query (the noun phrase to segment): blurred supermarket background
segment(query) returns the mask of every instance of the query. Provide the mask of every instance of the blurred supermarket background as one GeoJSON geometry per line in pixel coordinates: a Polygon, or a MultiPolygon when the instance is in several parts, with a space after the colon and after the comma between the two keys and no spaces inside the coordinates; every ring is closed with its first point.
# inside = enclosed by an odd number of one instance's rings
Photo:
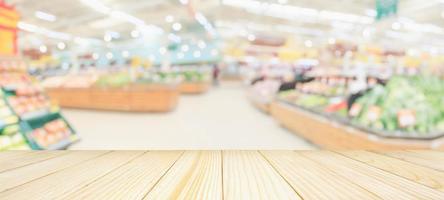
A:
{"type": "Polygon", "coordinates": [[[444,68],[444,1],[438,0],[180,0],[0,0],[0,150],[13,149],[270,149],[429,149],[444,148],[444,68]]]}

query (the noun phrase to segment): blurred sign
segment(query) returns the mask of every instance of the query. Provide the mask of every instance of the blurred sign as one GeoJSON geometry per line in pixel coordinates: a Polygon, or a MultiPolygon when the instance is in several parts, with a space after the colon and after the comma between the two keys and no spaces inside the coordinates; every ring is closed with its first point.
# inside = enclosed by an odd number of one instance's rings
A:
{"type": "Polygon", "coordinates": [[[398,0],[376,0],[376,13],[377,11],[376,19],[379,20],[380,20],[389,16],[394,15],[397,13],[398,7],[398,0]]]}

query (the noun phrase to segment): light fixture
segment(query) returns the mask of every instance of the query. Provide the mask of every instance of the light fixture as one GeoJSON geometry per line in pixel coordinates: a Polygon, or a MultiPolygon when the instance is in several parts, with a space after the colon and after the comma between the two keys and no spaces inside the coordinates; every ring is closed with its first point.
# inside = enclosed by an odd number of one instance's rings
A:
{"type": "Polygon", "coordinates": [[[140,36],[140,32],[138,30],[134,30],[132,31],[131,32],[131,37],[136,38],[140,36]]]}
{"type": "Polygon", "coordinates": [[[112,59],[114,57],[113,53],[109,52],[107,53],[106,54],[106,58],[108,59],[112,59]]]}
{"type": "Polygon", "coordinates": [[[47,21],[52,22],[56,21],[57,17],[51,14],[41,11],[36,11],[35,13],[35,17],[36,17],[43,20],[47,21]]]}
{"type": "Polygon", "coordinates": [[[172,23],[174,21],[174,17],[172,15],[168,15],[165,17],[165,21],[168,23],[172,23]]]}
{"type": "Polygon", "coordinates": [[[99,54],[95,53],[93,53],[92,56],[93,59],[96,60],[99,58],[99,54]]]}
{"type": "Polygon", "coordinates": [[[48,49],[47,48],[45,45],[41,45],[39,48],[40,52],[42,53],[46,53],[48,49]]]}
{"type": "Polygon", "coordinates": [[[179,23],[177,22],[172,25],[172,29],[175,31],[180,31],[182,29],[182,25],[179,23]]]}
{"type": "Polygon", "coordinates": [[[57,47],[61,50],[65,49],[66,48],[66,44],[62,42],[59,42],[57,45],[57,47]]]}
{"type": "Polygon", "coordinates": [[[204,49],[206,47],[206,43],[204,41],[200,40],[198,43],[198,47],[201,49],[204,49]]]}
{"type": "Polygon", "coordinates": [[[127,52],[126,50],[122,52],[122,57],[127,58],[128,58],[130,54],[128,50],[127,52]]]}
{"type": "Polygon", "coordinates": [[[256,36],[252,34],[249,34],[247,38],[249,41],[253,41],[256,40],[256,36]]]}
{"type": "Polygon", "coordinates": [[[306,47],[312,47],[313,44],[311,40],[306,40],[304,43],[306,47]]]}
{"type": "Polygon", "coordinates": [[[189,46],[185,44],[186,45],[182,45],[181,47],[181,51],[185,52],[189,51],[189,46]]]}
{"type": "Polygon", "coordinates": [[[159,49],[159,53],[162,55],[166,54],[167,50],[165,47],[162,47],[159,49]]]}
{"type": "Polygon", "coordinates": [[[394,30],[399,30],[401,28],[401,24],[398,22],[394,22],[393,24],[392,22],[391,28],[394,30]]]}
{"type": "Polygon", "coordinates": [[[199,51],[194,51],[193,55],[195,58],[199,58],[201,56],[201,52],[199,51]]]}

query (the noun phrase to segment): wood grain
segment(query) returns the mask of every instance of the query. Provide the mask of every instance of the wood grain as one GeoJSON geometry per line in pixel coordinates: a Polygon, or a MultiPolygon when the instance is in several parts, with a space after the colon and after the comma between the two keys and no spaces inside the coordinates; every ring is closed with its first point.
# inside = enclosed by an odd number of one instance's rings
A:
{"type": "Polygon", "coordinates": [[[157,184],[152,191],[149,192],[145,199],[222,199],[222,166],[221,151],[189,151],[184,154],[157,184]]]}
{"type": "Polygon", "coordinates": [[[106,200],[113,199],[142,199],[148,192],[166,172],[180,156],[182,152],[178,151],[166,151],[164,152],[148,152],[101,178],[72,193],[62,197],[64,199],[102,199],[106,200]]]}
{"type": "Polygon", "coordinates": [[[392,157],[396,158],[416,164],[427,167],[442,171],[444,172],[444,152],[442,151],[432,151],[434,152],[426,151],[431,153],[424,153],[424,151],[404,151],[384,152],[378,151],[378,153],[386,155],[392,157]]]}
{"type": "Polygon", "coordinates": [[[330,170],[328,166],[323,165],[301,156],[292,151],[262,151],[263,154],[277,170],[291,185],[303,199],[323,199],[327,200],[332,199],[378,199],[378,197],[374,194],[354,183],[348,179],[337,174],[330,170]]]}
{"type": "Polygon", "coordinates": [[[26,151],[0,152],[0,190],[0,199],[145,199],[263,199],[434,199],[439,200],[444,199],[444,174],[442,170],[443,152],[435,151],[406,151],[384,152],[356,151],[187,151],[42,151],[26,151]]]}
{"type": "Polygon", "coordinates": [[[86,161],[93,158],[106,153],[107,152],[101,151],[73,151],[48,160],[29,165],[13,170],[8,171],[0,174],[0,192],[1,192],[26,183],[45,176],[47,175],[86,161]]]}
{"type": "Polygon", "coordinates": [[[107,174],[130,161],[136,157],[141,155],[144,152],[132,151],[120,151],[118,152],[112,152],[104,155],[93,160],[88,161],[79,165],[74,166],[64,170],[41,178],[0,193],[0,199],[43,199],[61,199],[59,198],[68,192],[74,191],[84,186],[107,174]]]}
{"type": "Polygon", "coordinates": [[[422,184],[438,190],[444,191],[444,173],[436,170],[425,167],[420,166],[401,160],[397,159],[370,152],[362,151],[347,151],[343,152],[337,152],[346,156],[383,170],[422,184]]]}
{"type": "Polygon", "coordinates": [[[295,191],[290,186],[257,151],[224,151],[223,157],[224,187],[224,198],[227,199],[301,199],[295,191]]]}
{"type": "Polygon", "coordinates": [[[0,173],[5,171],[35,163],[45,160],[53,158],[60,155],[66,154],[68,152],[58,151],[42,151],[38,152],[31,152],[23,154],[19,153],[11,153],[14,155],[10,155],[3,157],[0,158],[0,173]]]}
{"type": "Polygon", "coordinates": [[[316,152],[309,152],[297,153],[301,156],[303,156],[319,163],[319,164],[327,166],[336,173],[348,179],[358,185],[381,197],[396,199],[441,199],[444,197],[444,193],[423,185],[398,176],[393,174],[365,164],[360,162],[332,152],[326,151],[322,153],[316,152]]]}

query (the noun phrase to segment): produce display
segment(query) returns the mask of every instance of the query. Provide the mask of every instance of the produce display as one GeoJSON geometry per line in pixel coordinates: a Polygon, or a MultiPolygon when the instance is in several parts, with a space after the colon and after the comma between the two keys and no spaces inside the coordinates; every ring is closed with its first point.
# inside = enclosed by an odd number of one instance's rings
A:
{"type": "MultiPolygon", "coordinates": [[[[0,150],[33,149],[47,149],[49,141],[39,139],[42,137],[46,138],[49,137],[52,142],[57,143],[60,137],[60,133],[53,137],[51,136],[52,132],[40,132],[39,137],[28,137],[34,129],[30,124],[34,121],[39,121],[39,123],[46,123],[47,116],[53,115],[58,116],[56,120],[61,128],[61,122],[57,121],[62,119],[58,111],[58,107],[52,104],[50,100],[45,94],[43,90],[32,77],[27,74],[23,68],[22,61],[15,61],[22,64],[15,64],[14,60],[13,62],[7,62],[7,64],[0,62],[0,150]],[[39,147],[32,145],[37,141],[43,145],[39,147]],[[15,67],[5,67],[10,65],[15,67]]],[[[71,140],[58,148],[51,148],[56,149],[65,148],[75,140],[71,140]]],[[[75,133],[71,130],[65,134],[74,135],[75,133]]]]}
{"type": "Polygon", "coordinates": [[[296,90],[297,90],[303,93],[314,94],[326,96],[343,96],[347,94],[347,85],[349,81],[349,79],[344,77],[318,77],[313,81],[305,83],[298,83],[296,86],[296,90]]]}
{"type": "Polygon", "coordinates": [[[29,135],[28,137],[30,137],[40,148],[45,149],[51,149],[50,147],[53,145],[60,143],[61,141],[69,139],[70,137],[73,133],[66,122],[62,119],[57,119],[52,121],[48,122],[41,127],[33,130],[29,135]]]}
{"type": "Polygon", "coordinates": [[[403,132],[396,134],[433,135],[444,133],[444,81],[439,78],[430,76],[416,76],[412,77],[392,77],[386,86],[378,85],[357,100],[350,109],[349,114],[354,123],[379,130],[392,132],[399,131],[403,132]]]}
{"type": "Polygon", "coordinates": [[[278,98],[284,101],[301,107],[328,117],[334,120],[339,120],[356,127],[361,128],[373,133],[385,136],[394,137],[423,138],[428,138],[440,136],[444,133],[444,81],[437,77],[431,76],[415,76],[394,76],[384,85],[378,84],[374,84],[371,89],[366,90],[363,95],[352,101],[353,104],[348,108],[348,95],[338,96],[330,96],[323,92],[317,93],[324,90],[324,86],[318,83],[311,83],[309,91],[299,88],[292,90],[279,93],[278,98]]]}

